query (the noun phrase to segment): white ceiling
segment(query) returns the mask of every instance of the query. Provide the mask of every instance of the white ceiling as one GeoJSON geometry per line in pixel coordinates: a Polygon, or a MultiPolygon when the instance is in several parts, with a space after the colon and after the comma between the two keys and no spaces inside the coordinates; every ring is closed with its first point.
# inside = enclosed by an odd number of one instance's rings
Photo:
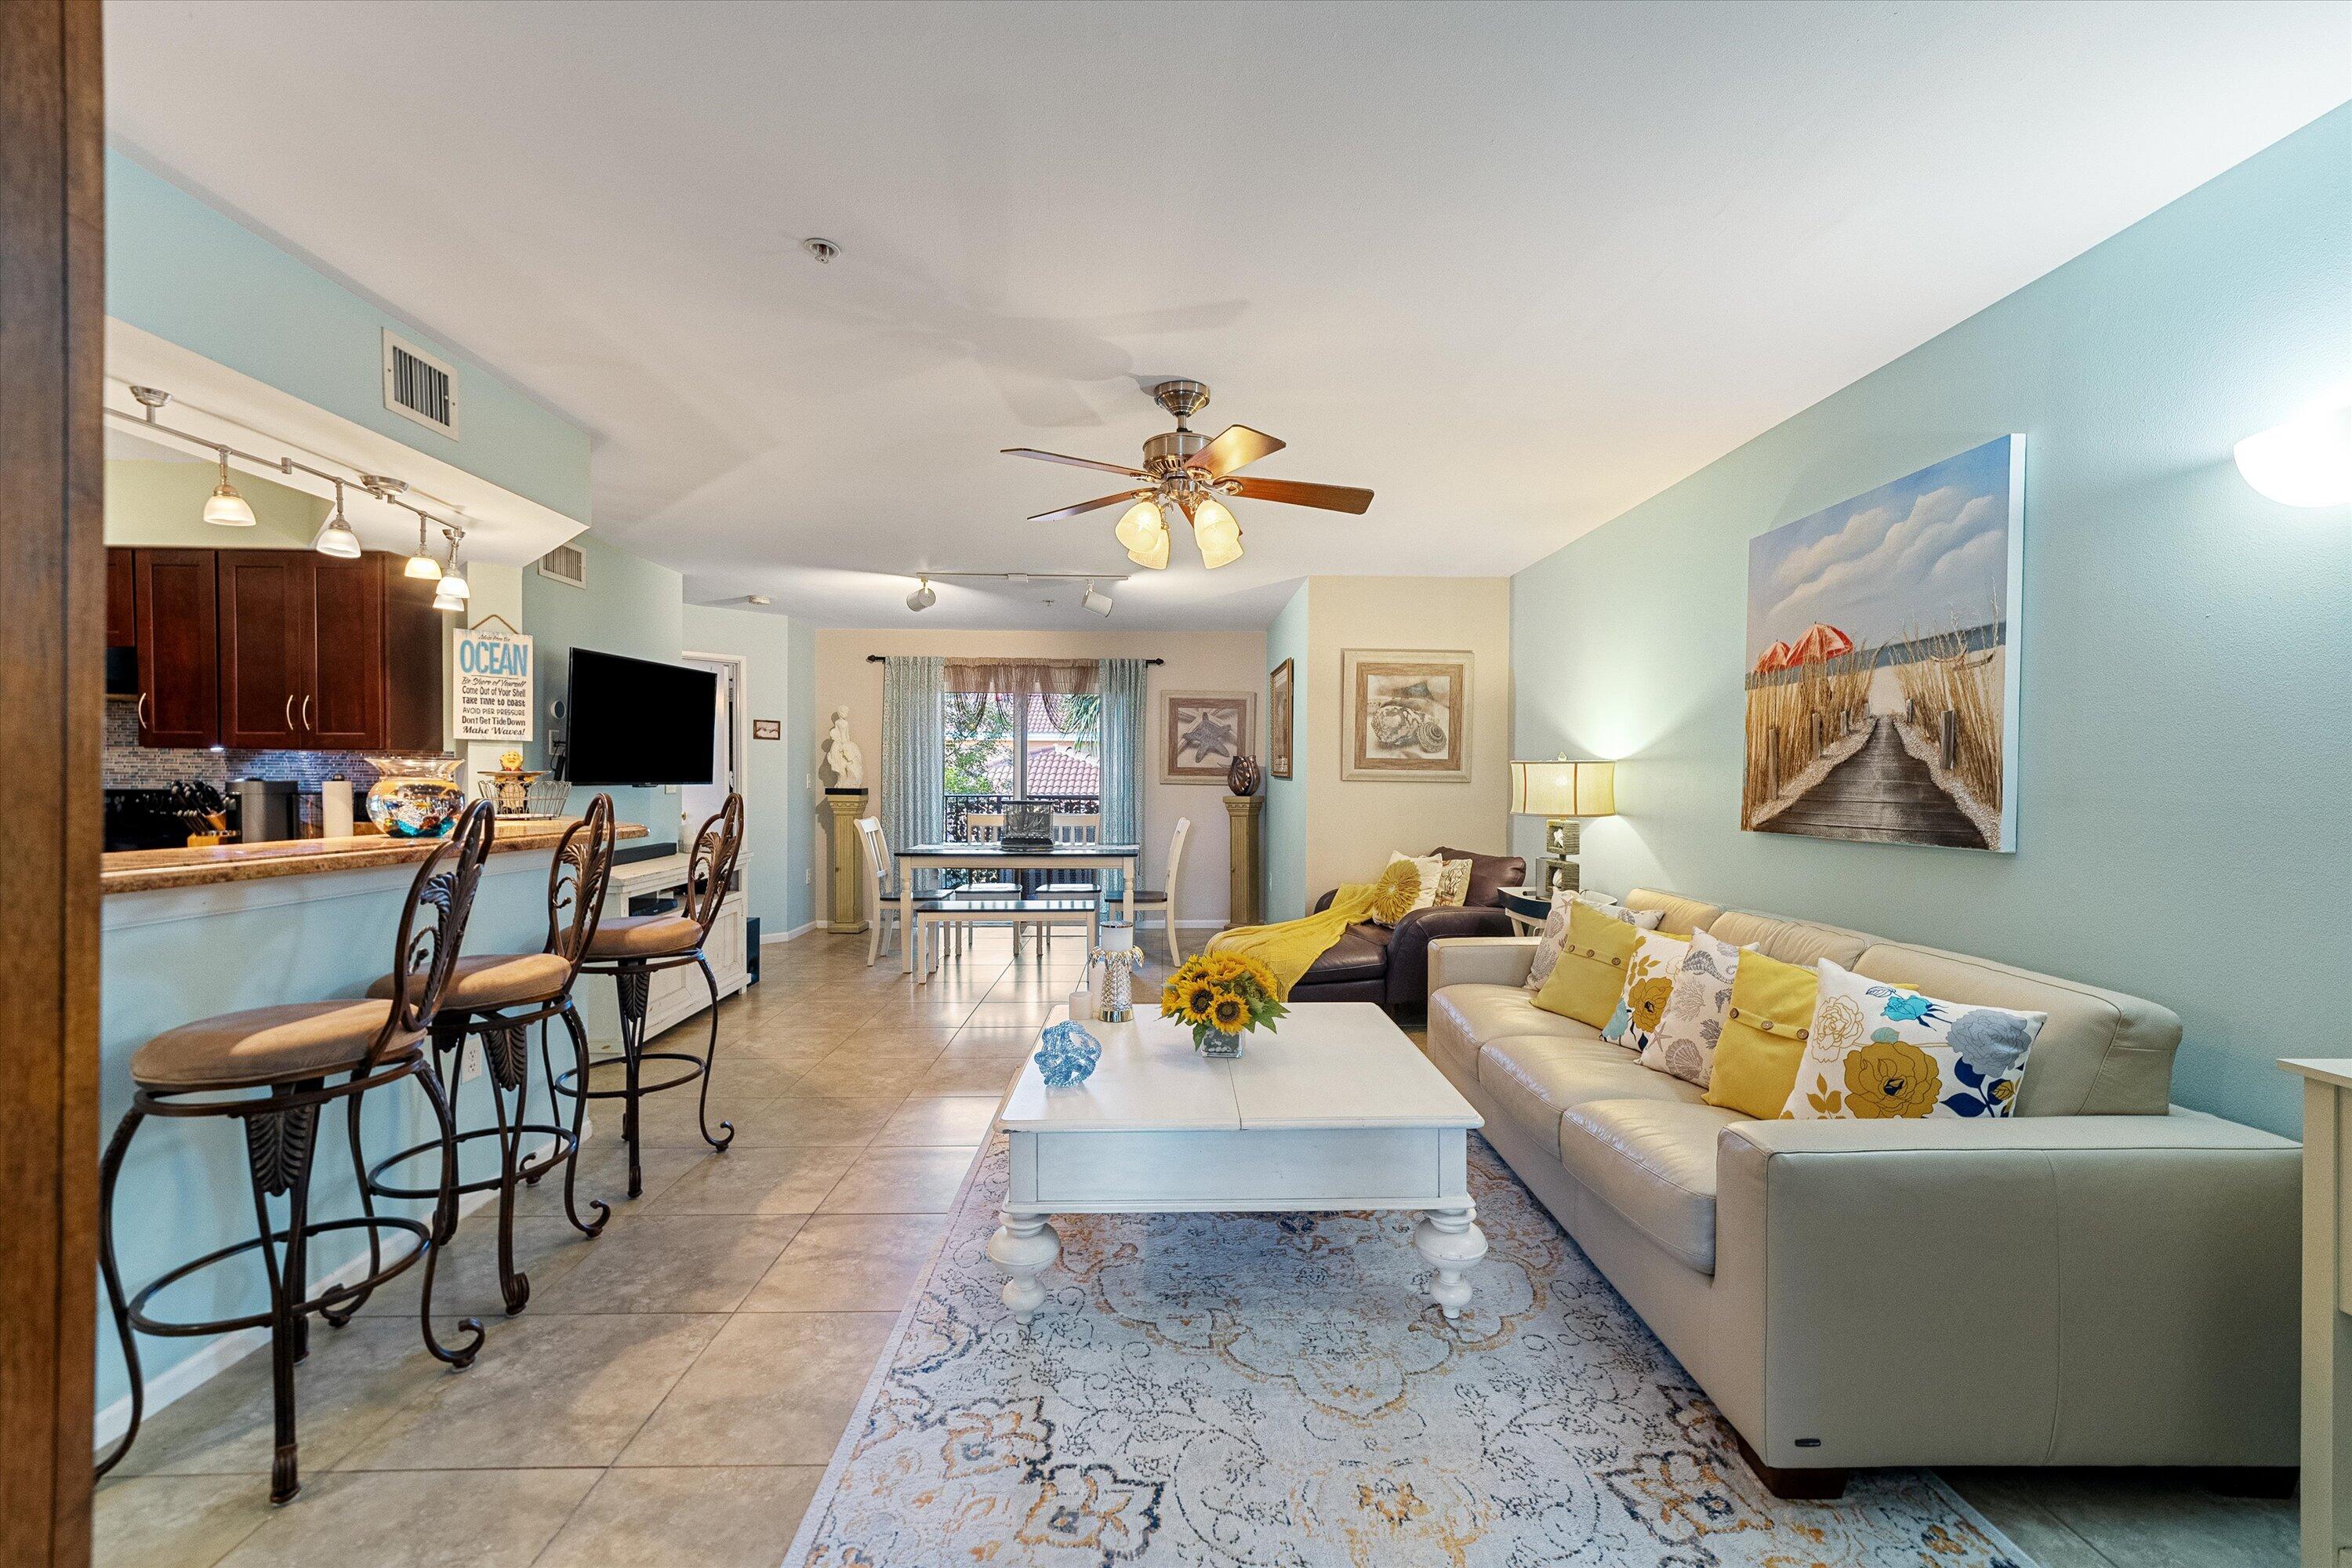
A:
{"type": "MultiPolygon", "coordinates": [[[[595,533],[686,571],[695,598],[758,593],[829,625],[898,624],[915,569],[1128,570],[1108,510],[1042,526],[1023,516],[1108,492],[1114,478],[998,455],[1024,444],[1128,463],[1167,420],[1139,387],[1185,374],[1213,386],[1201,428],[1244,421],[1291,444],[1252,472],[1375,489],[1366,518],[1238,502],[1249,554],[1211,575],[1180,537],[1173,569],[1124,584],[1113,626],[1262,626],[1305,574],[1493,574],[1523,566],[2137,219],[2352,96],[2352,8],[2339,4],[1759,5],[395,5],[109,0],[109,124],[122,145],[482,361],[593,431],[595,533]],[[821,267],[798,244],[821,233],[844,250],[821,267]]],[[[945,586],[923,625],[1096,625],[1069,593],[945,586]]]]}

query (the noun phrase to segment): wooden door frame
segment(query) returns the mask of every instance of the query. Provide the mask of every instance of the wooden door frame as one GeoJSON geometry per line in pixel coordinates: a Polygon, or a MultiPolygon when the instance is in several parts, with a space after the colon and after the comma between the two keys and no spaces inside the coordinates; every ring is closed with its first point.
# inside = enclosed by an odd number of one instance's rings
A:
{"type": "Polygon", "coordinates": [[[102,681],[106,606],[102,539],[103,132],[99,0],[12,0],[0,5],[0,753],[8,756],[12,790],[0,824],[0,1563],[13,1568],[84,1565],[89,1559],[94,1340],[102,681]]]}

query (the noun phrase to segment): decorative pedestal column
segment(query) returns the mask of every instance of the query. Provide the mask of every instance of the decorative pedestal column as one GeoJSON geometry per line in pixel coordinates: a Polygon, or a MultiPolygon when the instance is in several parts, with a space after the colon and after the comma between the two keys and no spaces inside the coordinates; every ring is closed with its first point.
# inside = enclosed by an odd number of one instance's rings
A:
{"type": "Polygon", "coordinates": [[[856,826],[856,820],[867,815],[868,792],[863,790],[841,791],[827,789],[824,799],[828,813],[828,835],[832,857],[830,917],[826,929],[836,933],[858,933],[867,930],[864,889],[866,879],[863,851],[856,826]]]}
{"type": "Polygon", "coordinates": [[[1264,922],[1260,826],[1265,804],[1264,795],[1244,797],[1228,795],[1224,800],[1229,816],[1229,923],[1234,926],[1255,925],[1264,922]]]}

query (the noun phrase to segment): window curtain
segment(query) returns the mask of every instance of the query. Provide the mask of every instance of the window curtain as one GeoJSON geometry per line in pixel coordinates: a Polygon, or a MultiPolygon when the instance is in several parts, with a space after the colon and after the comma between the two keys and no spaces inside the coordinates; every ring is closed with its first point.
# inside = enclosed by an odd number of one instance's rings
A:
{"type": "Polygon", "coordinates": [[[945,689],[958,694],[1001,695],[1013,697],[1034,695],[1077,695],[1097,692],[1104,661],[1070,659],[981,659],[955,658],[945,660],[945,689]]]}
{"type": "MultiPolygon", "coordinates": [[[[1100,782],[1102,841],[1112,843],[1141,843],[1140,795],[1147,710],[1147,665],[1141,658],[1099,660],[1101,761],[1100,782]]],[[[1123,873],[1113,871],[1105,873],[1106,900],[1123,895],[1123,873]]]]}
{"type": "MultiPolygon", "coordinates": [[[[943,659],[938,657],[891,656],[885,660],[884,679],[881,816],[890,848],[895,852],[919,844],[940,842],[946,837],[946,805],[944,792],[943,659]]],[[[937,882],[938,872],[925,872],[915,890],[924,892],[937,882]]]]}

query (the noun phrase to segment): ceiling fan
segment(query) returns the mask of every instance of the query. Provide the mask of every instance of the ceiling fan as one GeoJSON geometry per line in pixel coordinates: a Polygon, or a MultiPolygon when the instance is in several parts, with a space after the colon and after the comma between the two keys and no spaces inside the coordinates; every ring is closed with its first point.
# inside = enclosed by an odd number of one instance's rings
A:
{"type": "Polygon", "coordinates": [[[1187,419],[1210,402],[1207,384],[1178,378],[1151,387],[1152,398],[1176,419],[1176,428],[1146,440],[1142,468],[1023,447],[1003,449],[1006,453],[1130,476],[1139,486],[1029,518],[1032,522],[1053,521],[1130,500],[1114,532],[1135,563],[1156,570],[1169,565],[1171,522],[1179,513],[1190,523],[1205,566],[1213,570],[1243,554],[1239,524],[1223,498],[1234,497],[1362,514],[1373,500],[1370,489],[1237,476],[1238,470],[1284,447],[1286,443],[1248,426],[1233,425],[1213,439],[1188,428],[1187,419]]]}

